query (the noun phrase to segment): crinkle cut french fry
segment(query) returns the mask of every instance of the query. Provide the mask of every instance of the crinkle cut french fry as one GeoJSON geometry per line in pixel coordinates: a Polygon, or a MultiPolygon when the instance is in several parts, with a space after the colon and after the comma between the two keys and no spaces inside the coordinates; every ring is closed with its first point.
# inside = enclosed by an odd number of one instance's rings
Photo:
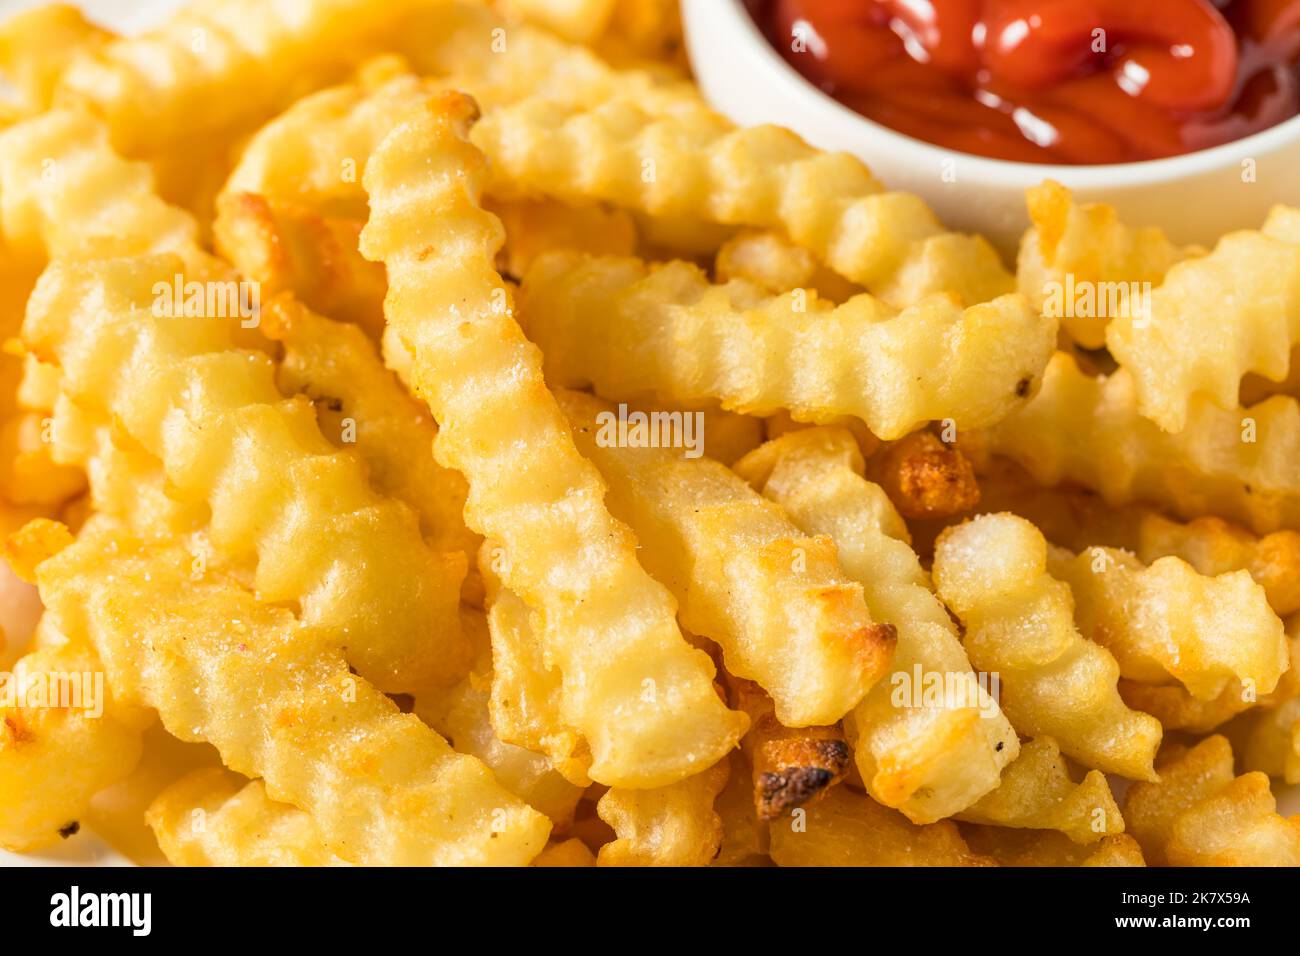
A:
{"type": "Polygon", "coordinates": [[[111,419],[105,414],[93,412],[61,395],[56,401],[51,420],[51,448],[57,460],[76,463],[84,468],[89,481],[91,502],[97,511],[117,517],[137,534],[145,537],[163,539],[199,531],[207,524],[208,510],[202,502],[180,499],[169,494],[165,473],[156,458],[115,438],[111,419]]]}
{"type": "Polygon", "coordinates": [[[717,254],[714,266],[714,274],[718,281],[725,283],[737,278],[759,287],[768,294],[778,295],[795,289],[813,287],[819,264],[815,255],[809,250],[791,241],[780,232],[756,230],[743,230],[722,245],[717,254]]]}
{"type": "MultiPolygon", "coordinates": [[[[321,215],[364,222],[368,212],[362,177],[372,153],[400,116],[419,108],[440,86],[435,81],[403,75],[370,90],[357,84],[332,87],[302,98],[253,135],[223,189],[217,212],[227,216],[238,210],[232,199],[241,194],[256,195],[321,215]]],[[[220,221],[216,233],[223,234],[220,221]]]]}
{"type": "Polygon", "coordinates": [[[93,647],[80,637],[52,637],[23,657],[5,677],[15,698],[14,705],[0,704],[0,846],[17,852],[39,849],[76,832],[94,794],[129,775],[141,756],[143,731],[154,718],[146,709],[122,702],[110,688],[93,647]]]}
{"type": "Polygon", "coordinates": [[[143,545],[104,523],[38,567],[41,597],[63,633],[96,647],[111,685],[124,701],[155,707],[168,730],[182,739],[212,742],[230,769],[265,781],[270,798],[295,805],[312,814],[331,851],[360,864],[524,864],[544,847],[550,822],[497,784],[486,766],[473,757],[456,754],[437,734],[349,670],[329,635],[298,621],[288,608],[264,603],[211,567],[196,580],[191,553],[178,545],[143,545]]]}
{"type": "Polygon", "coordinates": [[[713,273],[717,281],[725,283],[735,279],[747,281],[772,295],[779,295],[798,288],[814,291],[823,299],[840,303],[862,292],[861,288],[821,265],[811,251],[795,243],[782,233],[768,230],[741,230],[722,244],[715,257],[713,273]]]}
{"type": "MultiPolygon", "coordinates": [[[[368,211],[360,177],[371,153],[397,116],[417,106],[443,83],[400,75],[373,88],[354,85],[332,88],[304,97],[254,135],[218,199],[214,228],[217,247],[241,272],[264,283],[267,295],[286,288],[317,311],[376,330],[383,328],[382,301],[386,285],[383,265],[366,261],[357,250],[356,236],[368,211]]],[[[573,247],[594,251],[632,253],[637,231],[628,213],[591,206],[574,207],[553,201],[506,201],[492,207],[508,224],[505,271],[518,276],[543,247],[573,247]]],[[[484,61],[508,60],[529,74],[527,49],[521,51],[516,37],[503,55],[483,49],[484,61]]],[[[486,11],[457,11],[475,23],[486,11]]],[[[562,65],[538,66],[565,75],[562,65]]],[[[489,37],[489,27],[467,32],[489,37]]],[[[534,41],[536,31],[524,31],[534,41]]]]}
{"type": "Polygon", "coordinates": [[[1132,377],[1122,368],[1106,378],[1085,376],[1071,356],[1058,351],[1047,365],[1041,389],[1031,401],[988,430],[957,436],[964,451],[979,458],[983,451],[1005,456],[1023,466],[1038,483],[1051,486],[1067,480],[1099,492],[1111,506],[1141,501],[1157,505],[1187,519],[1211,514],[1243,523],[1258,534],[1300,526],[1300,471],[1293,466],[1300,454],[1300,408],[1295,399],[1277,396],[1245,409],[1226,410],[1198,398],[1190,404],[1187,426],[1178,434],[1165,433],[1138,413],[1132,377]]]}
{"type": "Polygon", "coordinates": [[[55,89],[55,103],[85,103],[112,127],[114,143],[128,155],[146,155],[191,140],[208,132],[254,122],[284,106],[306,85],[325,83],[354,56],[358,47],[396,35],[404,15],[425,5],[424,0],[276,0],[206,0],[186,6],[151,31],[113,41],[71,58],[55,89]]]}
{"type": "Polygon", "coordinates": [[[1055,344],[1055,324],[1031,311],[1021,296],[1008,296],[964,310],[949,297],[937,295],[896,315],[879,301],[865,294],[837,307],[797,291],[772,299],[745,282],[713,286],[696,266],[679,261],[652,268],[637,260],[559,252],[540,258],[525,279],[520,295],[521,319],[546,356],[548,380],[571,388],[593,384],[601,395],[615,399],[646,397],[683,403],[720,402],[724,408],[762,415],[785,407],[798,419],[822,422],[845,413],[860,418],[882,439],[899,438],[930,419],[952,419],[960,427],[980,427],[1000,420],[1030,397],[1055,344]]]}
{"type": "Polygon", "coordinates": [[[714,808],[714,802],[728,780],[729,762],[724,759],[701,773],[662,787],[644,790],[612,788],[601,797],[597,806],[600,817],[614,829],[617,839],[600,847],[596,863],[601,866],[706,866],[717,856],[722,837],[722,823],[714,808]]]}
{"type": "Polygon", "coordinates": [[[511,28],[505,52],[492,49],[496,20],[478,4],[440,4],[435,28],[420,35],[419,48],[410,52],[418,72],[443,74],[443,79],[399,75],[370,88],[355,84],[334,87],[303,97],[253,135],[222,192],[228,198],[244,192],[310,209],[323,216],[365,220],[367,211],[362,175],[371,154],[397,117],[434,93],[452,87],[471,89],[484,108],[543,92],[555,98],[577,96],[580,102],[602,102],[601,88],[627,89],[652,102],[657,92],[669,102],[700,103],[694,88],[657,88],[640,74],[613,71],[593,57],[531,28],[511,28]]]}
{"type": "Polygon", "coordinates": [[[625,211],[596,205],[572,206],[553,200],[516,200],[484,203],[486,208],[501,219],[506,231],[506,243],[500,255],[502,273],[514,277],[522,277],[535,259],[551,249],[570,249],[593,253],[631,255],[637,247],[637,226],[625,211]]]}
{"type": "MultiPolygon", "coordinates": [[[[121,255],[144,251],[173,250],[190,262],[207,264],[207,258],[197,245],[198,226],[190,215],[161,201],[154,192],[148,167],[121,159],[109,145],[104,124],[76,111],[54,110],[0,133],[0,246],[4,251],[5,306],[0,318],[0,336],[16,335],[27,297],[46,259],[121,255]]],[[[54,503],[73,494],[84,484],[73,467],[56,468],[52,449],[44,443],[44,422],[36,417],[42,443],[20,445],[6,463],[11,478],[7,493],[16,498],[35,496],[54,503]],[[39,483],[39,489],[19,487],[39,483]]],[[[16,398],[25,407],[49,412],[58,393],[58,370],[27,355],[16,398]]],[[[31,427],[15,421],[9,429],[31,427]]]]}
{"type": "Polygon", "coordinates": [[[73,497],[86,489],[86,477],[79,468],[61,464],[54,459],[50,443],[47,439],[47,415],[30,412],[16,414],[0,425],[0,497],[12,504],[35,504],[56,505],[73,497]]]}
{"type": "MultiPolygon", "coordinates": [[[[1271,379],[1255,374],[1248,374],[1242,379],[1238,402],[1244,405],[1250,405],[1276,394],[1300,397],[1300,345],[1292,349],[1288,362],[1288,374],[1282,379],[1271,379]]],[[[1271,210],[1261,230],[1264,236],[1288,243],[1300,245],[1300,207],[1278,205],[1271,210]]]]}
{"type": "Polygon", "coordinates": [[[107,42],[114,35],[87,20],[80,8],[71,4],[49,3],[9,17],[0,23],[0,72],[20,93],[23,107],[30,112],[41,112],[49,107],[59,78],[70,59],[79,54],[83,55],[107,42]]]}
{"type": "Polygon", "coordinates": [[[789,131],[771,125],[738,129],[706,107],[685,105],[668,115],[647,112],[630,96],[616,96],[587,109],[542,95],[491,110],[473,133],[474,142],[487,154],[494,172],[493,191],[503,195],[546,195],[574,202],[604,201],[657,216],[704,219],[724,224],[783,230],[836,271],[900,306],[933,292],[953,291],[969,304],[987,301],[1011,290],[1014,284],[985,240],[946,234],[922,199],[908,193],[886,192],[860,161],[846,154],[818,152],[789,131]],[[961,246],[935,256],[933,243],[961,246]],[[919,260],[925,268],[909,270],[919,260]]]}
{"type": "Polygon", "coordinates": [[[1264,590],[1270,605],[1278,615],[1288,615],[1300,608],[1300,532],[1287,529],[1256,537],[1242,528],[1211,516],[1180,523],[1150,512],[1143,516],[1138,526],[1137,555],[1143,561],[1149,563],[1165,555],[1177,556],[1190,564],[1203,575],[1220,575],[1231,571],[1246,570],[1264,590]]]}
{"type": "Polygon", "coordinates": [[[1153,684],[1121,678],[1119,686],[1121,696],[1129,707],[1153,715],[1166,731],[1180,730],[1198,734],[1208,733],[1236,715],[1253,708],[1256,702],[1253,687],[1249,689],[1237,680],[1231,680],[1217,696],[1208,699],[1196,698],[1181,684],[1153,684]]]}
{"type": "Polygon", "coordinates": [[[1105,345],[1106,324],[1114,317],[1110,303],[1130,294],[1135,284],[1159,284],[1172,265],[1201,251],[1193,247],[1184,249],[1172,244],[1158,228],[1132,228],[1120,222],[1114,208],[1102,203],[1077,204],[1067,188],[1050,179],[1026,191],[1031,227],[1022,238],[1017,265],[1017,286],[1036,308],[1056,311],[1062,326],[1075,342],[1091,350],[1105,345]],[[1078,308],[1074,299],[1084,294],[1094,295],[1092,308],[1078,308]]]}
{"type": "Polygon", "coordinates": [[[1147,565],[1166,555],[1181,558],[1203,575],[1213,576],[1244,569],[1264,588],[1270,606],[1281,617],[1300,609],[1300,532],[1284,529],[1260,537],[1239,526],[1210,515],[1184,522],[1171,519],[1146,505],[1108,506],[1098,495],[1072,487],[1044,488],[1034,483],[1016,464],[1000,459],[978,477],[983,511],[1011,511],[1033,522],[1052,543],[1080,553],[1094,546],[1128,549],[1147,565]]]}
{"type": "MultiPolygon", "coordinates": [[[[869,459],[881,449],[883,442],[871,432],[861,420],[850,416],[843,416],[820,424],[841,428],[850,432],[856,441],[861,455],[869,459]]],[[[809,424],[796,421],[787,410],[782,410],[764,418],[764,432],[767,439],[776,439],[790,432],[809,428],[809,424]]],[[[902,530],[899,536],[906,539],[910,536],[900,517],[899,526],[902,530]]]]}
{"type": "Polygon", "coordinates": [[[256,586],[265,601],[300,600],[307,621],[333,633],[359,672],[387,690],[405,690],[459,677],[469,663],[456,609],[468,559],[461,552],[432,552],[421,539],[415,514],[403,502],[378,495],[369,485],[359,458],[332,446],[321,436],[311,404],[302,398],[284,400],[275,383],[275,364],[266,354],[233,348],[238,317],[155,315],[158,284],[170,289],[176,279],[201,281],[174,255],[52,265],[43,275],[29,304],[25,335],[34,352],[59,359],[68,398],[112,419],[162,465],[175,495],[211,506],[211,542],[219,552],[256,565],[256,586]]]}
{"type": "Polygon", "coordinates": [[[165,203],[155,195],[152,174],[146,165],[124,160],[111,149],[105,124],[79,110],[55,109],[0,132],[0,233],[6,253],[36,271],[50,258],[135,255],[149,252],[176,251],[192,261],[198,250],[198,227],[191,215],[165,203]]]}
{"type": "Polygon", "coordinates": [[[907,529],[882,489],[862,478],[863,462],[853,435],[843,429],[820,427],[791,432],[760,447],[735,465],[739,474],[781,506],[805,533],[827,535],[835,541],[845,574],[862,585],[869,610],[877,617],[896,622],[898,640],[889,680],[880,681],[845,721],[859,771],[871,795],[883,804],[900,809],[913,822],[928,823],[960,811],[998,785],[1000,771],[1019,751],[1018,738],[993,698],[979,685],[948,613],[935,596],[928,577],[907,542],[907,529]],[[924,689],[937,681],[945,693],[926,697],[924,689]]]}
{"type": "Polygon", "coordinates": [[[854,707],[886,669],[896,639],[892,624],[874,622],[863,600],[862,587],[843,576],[832,541],[803,535],[776,504],[761,497],[724,465],[671,447],[672,433],[655,434],[655,447],[640,447],[618,435],[617,414],[606,402],[583,393],[560,391],[556,396],[572,427],[579,451],[596,464],[609,486],[607,501],[612,513],[630,525],[641,543],[640,561],[678,599],[683,627],[719,643],[728,672],[757,682],[774,700],[778,720],[789,728],[832,724],[854,707]]]}
{"type": "Polygon", "coordinates": [[[590,43],[609,27],[618,0],[506,0],[503,4],[506,13],[538,24],[568,40],[580,43],[590,43]]]}
{"type": "Polygon", "coordinates": [[[911,519],[928,519],[948,517],[974,508],[980,502],[980,490],[972,464],[957,448],[946,444],[929,431],[913,433],[886,446],[868,462],[868,476],[882,486],[903,517],[911,519]]]}
{"type": "Polygon", "coordinates": [[[11,671],[17,658],[32,647],[32,640],[42,616],[42,609],[34,584],[34,566],[47,552],[43,550],[37,551],[35,557],[11,540],[14,534],[32,522],[48,517],[43,508],[5,504],[0,511],[0,593],[0,670],[11,671]]]}
{"type": "Polygon", "coordinates": [[[1052,576],[1071,585],[1078,628],[1088,638],[1107,648],[1115,657],[1125,678],[1157,685],[1176,679],[1196,698],[1209,701],[1218,696],[1235,680],[1263,695],[1272,691],[1290,663],[1282,622],[1268,606],[1263,589],[1243,569],[1214,577],[1202,576],[1183,560],[1168,555],[1145,567],[1136,557],[1122,550],[1095,547],[1076,555],[1064,549],[1049,548],[1048,569],[1052,576]]]}
{"type": "Polygon", "coordinates": [[[791,729],[785,727],[777,720],[771,698],[754,682],[725,675],[731,703],[750,717],[750,728],[742,742],[742,747],[749,758],[753,783],[753,804],[757,819],[765,822],[788,815],[793,809],[819,798],[829,788],[843,781],[850,767],[852,752],[839,725],[791,729]]]}
{"type": "MultiPolygon", "coordinates": [[[[593,106],[620,95],[635,98],[642,108],[655,113],[668,113],[702,103],[698,89],[654,64],[645,69],[613,68],[604,48],[596,53],[528,24],[507,24],[478,2],[455,2],[413,15],[413,27],[393,40],[418,73],[443,77],[454,87],[468,91],[486,109],[538,95],[583,106],[593,106]]],[[[653,34],[674,29],[660,15],[647,27],[637,23],[638,17],[622,15],[629,0],[620,0],[614,24],[637,49],[660,42],[653,34]]],[[[615,52],[625,53],[629,47],[623,42],[615,52]]]]}
{"type": "Polygon", "coordinates": [[[1240,753],[1242,767],[1248,770],[1262,772],[1291,784],[1300,784],[1300,697],[1293,697],[1275,706],[1257,708],[1246,712],[1225,727],[1224,732],[1235,744],[1240,753]]]}
{"type": "MultiPolygon", "coordinates": [[[[1297,670],[1297,663],[1300,659],[1300,615],[1295,615],[1286,623],[1289,665],[1270,692],[1263,693],[1254,680],[1231,679],[1217,696],[1209,699],[1198,699],[1180,684],[1156,685],[1121,679],[1120,694],[1132,708],[1144,711],[1158,718],[1166,730],[1183,730],[1198,734],[1207,733],[1237,715],[1247,711],[1261,712],[1275,708],[1300,695],[1300,674],[1297,670]]],[[[1265,769],[1246,763],[1247,769],[1265,769]]],[[[1243,717],[1242,722],[1249,723],[1249,717],[1243,717]]]]}
{"type": "Polygon", "coordinates": [[[689,61],[686,53],[679,4],[674,0],[617,0],[608,28],[593,42],[592,47],[605,61],[618,68],[639,67],[667,81],[689,76],[689,61]]]}
{"type": "Polygon", "coordinates": [[[1139,779],[1154,779],[1152,762],[1162,734],[1159,723],[1148,715],[1129,710],[1118,694],[1119,665],[1108,650],[1085,639],[1075,627],[1069,586],[1048,576],[1046,543],[1030,522],[1009,514],[984,515],[944,531],[936,543],[933,571],[937,592],[966,626],[965,648],[977,670],[1000,674],[1003,711],[1022,735],[1055,737],[1064,752],[1087,767],[1139,779]]]}
{"type": "Polygon", "coordinates": [[[357,250],[362,221],[343,217],[326,217],[303,205],[243,192],[221,194],[214,224],[216,249],[243,275],[261,283],[261,293],[266,299],[286,290],[314,310],[360,326],[377,339],[383,328],[382,299],[387,286],[383,267],[366,261],[357,250]]]}
{"type": "Polygon", "coordinates": [[[512,316],[508,291],[491,265],[502,240],[500,222],[479,207],[486,160],[464,139],[476,108],[467,97],[449,93],[398,126],[369,160],[364,181],[373,207],[360,246],[368,259],[385,262],[390,283],[385,309],[392,341],[406,352],[415,391],[427,401],[441,427],[434,447],[441,463],[465,473],[470,489],[465,518],[471,528],[500,543],[505,553],[500,577],[538,613],[537,635],[545,657],[560,672],[564,721],[584,735],[592,753],[591,777],[609,785],[658,787],[706,769],[734,746],[746,727],[743,716],[728,711],[713,689],[713,662],[682,639],[671,595],[639,566],[631,530],[609,516],[598,471],[578,453],[566,421],[542,378],[540,353],[525,338],[512,316]]]}
{"type": "Polygon", "coordinates": [[[1237,707],[1237,711],[1246,711],[1225,726],[1223,731],[1240,755],[1240,766],[1246,770],[1263,772],[1272,777],[1282,778],[1288,783],[1300,783],[1300,669],[1300,613],[1289,618],[1286,626],[1292,667],[1284,675],[1273,692],[1267,695],[1239,694],[1247,702],[1237,707]]]}
{"type": "Polygon", "coordinates": [[[475,662],[470,674],[450,688],[436,688],[416,693],[413,712],[443,736],[459,751],[479,758],[492,770],[498,782],[563,828],[572,822],[575,807],[584,793],[582,788],[567,781],[553,766],[546,756],[502,741],[496,734],[491,723],[489,698],[493,682],[493,661],[487,621],[480,612],[465,611],[464,627],[475,649],[475,662]]]}
{"type": "Polygon", "coordinates": [[[1148,309],[1139,309],[1131,301],[1108,326],[1105,341],[1111,353],[1133,377],[1138,411],[1167,431],[1178,432],[1188,424],[1190,403],[1199,398],[1227,409],[1236,409],[1241,381],[1250,372],[1276,382],[1287,378],[1291,349],[1300,343],[1300,245],[1257,232],[1244,231],[1227,234],[1208,255],[1176,264],[1151,294],[1148,309]]]}
{"type": "Polygon", "coordinates": [[[596,865],[596,857],[581,839],[570,838],[559,842],[551,842],[532,862],[533,867],[588,867],[596,865]]]}
{"type": "Polygon", "coordinates": [[[1190,748],[1170,743],[1163,748],[1157,766],[1159,783],[1135,783],[1128,791],[1122,808],[1129,832],[1137,839],[1149,864],[1161,866],[1300,866],[1300,818],[1285,818],[1276,813],[1276,802],[1269,789],[1267,776],[1257,771],[1234,777],[1232,749],[1227,739],[1216,734],[1190,748]]]}
{"type": "Polygon", "coordinates": [[[176,866],[350,866],[331,851],[312,816],[294,806],[269,799],[262,780],[249,781],[228,770],[214,767],[192,771],[159,793],[147,810],[146,819],[168,861],[176,866]]]}
{"type": "Polygon", "coordinates": [[[1123,830],[1124,823],[1105,776],[1097,770],[1088,771],[1083,780],[1076,782],[1072,777],[1056,741],[1049,737],[1039,737],[1022,744],[1018,758],[1006,767],[997,788],[957,815],[959,820],[1017,828],[1057,830],[1077,843],[1093,843],[1123,830]]]}
{"type": "Polygon", "coordinates": [[[999,826],[963,825],[961,831],[973,851],[993,858],[1003,866],[1022,867],[1142,867],[1146,866],[1140,846],[1130,835],[1121,833],[1102,837],[1099,843],[1085,844],[1076,843],[1057,831],[1014,829],[999,826]]]}
{"type": "Polygon", "coordinates": [[[701,409],[703,416],[703,452],[707,456],[729,466],[762,443],[764,439],[764,423],[762,419],[716,408],[701,409]]]}
{"type": "Polygon", "coordinates": [[[929,867],[984,866],[997,865],[994,860],[972,853],[953,822],[947,820],[921,825],[909,822],[903,815],[845,787],[837,787],[819,801],[806,808],[804,819],[773,822],[770,827],[770,850],[772,859],[780,866],[929,867]]]}
{"type": "MultiPolygon", "coordinates": [[[[506,743],[546,755],[556,769],[570,782],[580,787],[589,785],[590,751],[583,737],[564,721],[562,699],[562,677],[544,658],[544,652],[531,623],[532,612],[517,595],[505,588],[488,586],[488,619],[493,655],[493,676],[489,706],[492,726],[498,737],[506,743]]],[[[483,550],[502,552],[498,546],[486,541],[483,550]]]]}
{"type": "MultiPolygon", "coordinates": [[[[430,452],[437,429],[425,405],[412,397],[382,362],[374,344],[356,326],[323,318],[290,297],[276,299],[262,308],[263,331],[285,348],[277,369],[277,382],[286,394],[304,393],[313,400],[322,431],[335,445],[355,448],[366,464],[371,482],[381,493],[403,500],[418,513],[422,533],[436,551],[463,551],[471,563],[476,560],[482,538],[466,529],[463,514],[467,488],[461,473],[439,466],[430,452]]],[[[475,585],[474,598],[481,604],[480,584],[475,585]]]]}

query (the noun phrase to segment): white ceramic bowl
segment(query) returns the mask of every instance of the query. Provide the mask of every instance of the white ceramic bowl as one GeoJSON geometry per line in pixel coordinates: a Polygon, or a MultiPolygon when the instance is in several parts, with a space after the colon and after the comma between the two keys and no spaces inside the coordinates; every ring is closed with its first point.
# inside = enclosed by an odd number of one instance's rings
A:
{"type": "Polygon", "coordinates": [[[772,123],[788,127],[819,148],[848,151],[862,158],[886,185],[922,195],[950,228],[986,234],[1005,254],[1014,250],[1027,223],[1023,190],[1049,177],[1065,184],[1082,200],[1103,200],[1115,206],[1126,223],[1161,226],[1175,241],[1209,243],[1233,228],[1258,227],[1270,207],[1277,203],[1300,204],[1300,116],[1238,141],[1172,158],[1114,165],[1074,166],[1019,163],[961,154],[906,136],[865,118],[832,99],[800,76],[765,39],[740,0],[681,0],[690,60],[701,88],[714,107],[741,125],[772,123]]]}

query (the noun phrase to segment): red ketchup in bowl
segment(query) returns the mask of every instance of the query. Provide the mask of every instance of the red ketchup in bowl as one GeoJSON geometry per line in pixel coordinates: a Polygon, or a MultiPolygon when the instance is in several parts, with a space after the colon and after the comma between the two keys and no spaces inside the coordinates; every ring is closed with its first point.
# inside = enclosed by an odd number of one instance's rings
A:
{"type": "Polygon", "coordinates": [[[910,136],[962,152],[1016,161],[1069,164],[1119,163],[1173,156],[1232,141],[1275,125],[1300,113],[1300,0],[748,0],[772,45],[808,80],[861,115],[910,136]]]}

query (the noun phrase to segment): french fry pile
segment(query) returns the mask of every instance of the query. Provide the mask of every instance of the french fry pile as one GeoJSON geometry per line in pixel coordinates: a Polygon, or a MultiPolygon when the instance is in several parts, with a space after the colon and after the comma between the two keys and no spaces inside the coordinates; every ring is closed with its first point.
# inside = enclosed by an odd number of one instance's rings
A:
{"type": "Polygon", "coordinates": [[[1083,865],[1300,865],[1300,820],[1278,814],[1269,779],[1300,784],[1300,410],[1291,351],[1300,346],[1300,209],[1277,208],[1260,229],[1227,235],[1213,249],[1181,248],[1049,183],[1029,192],[1032,222],[1014,275],[983,239],[946,232],[919,197],[886,190],[857,158],[817,151],[779,127],[737,128],[708,108],[687,76],[675,4],[666,0],[198,0],[152,31],[120,38],[53,4],[0,25],[0,69],[19,97],[0,117],[0,515],[8,563],[0,577],[0,847],[35,853],[87,827],[141,863],[189,865],[1083,865]],[[1051,288],[1124,288],[1110,312],[1061,315],[1051,288]]]}

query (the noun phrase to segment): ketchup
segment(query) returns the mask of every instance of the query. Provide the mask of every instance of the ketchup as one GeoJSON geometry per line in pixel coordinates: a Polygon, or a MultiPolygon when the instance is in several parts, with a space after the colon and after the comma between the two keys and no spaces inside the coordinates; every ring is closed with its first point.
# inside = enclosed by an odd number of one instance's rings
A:
{"type": "Polygon", "coordinates": [[[773,45],[806,78],[860,114],[913,137],[967,153],[1028,162],[1086,164],[1138,161],[1180,154],[1238,139],[1300,114],[1300,0],[748,0],[773,45]]]}

